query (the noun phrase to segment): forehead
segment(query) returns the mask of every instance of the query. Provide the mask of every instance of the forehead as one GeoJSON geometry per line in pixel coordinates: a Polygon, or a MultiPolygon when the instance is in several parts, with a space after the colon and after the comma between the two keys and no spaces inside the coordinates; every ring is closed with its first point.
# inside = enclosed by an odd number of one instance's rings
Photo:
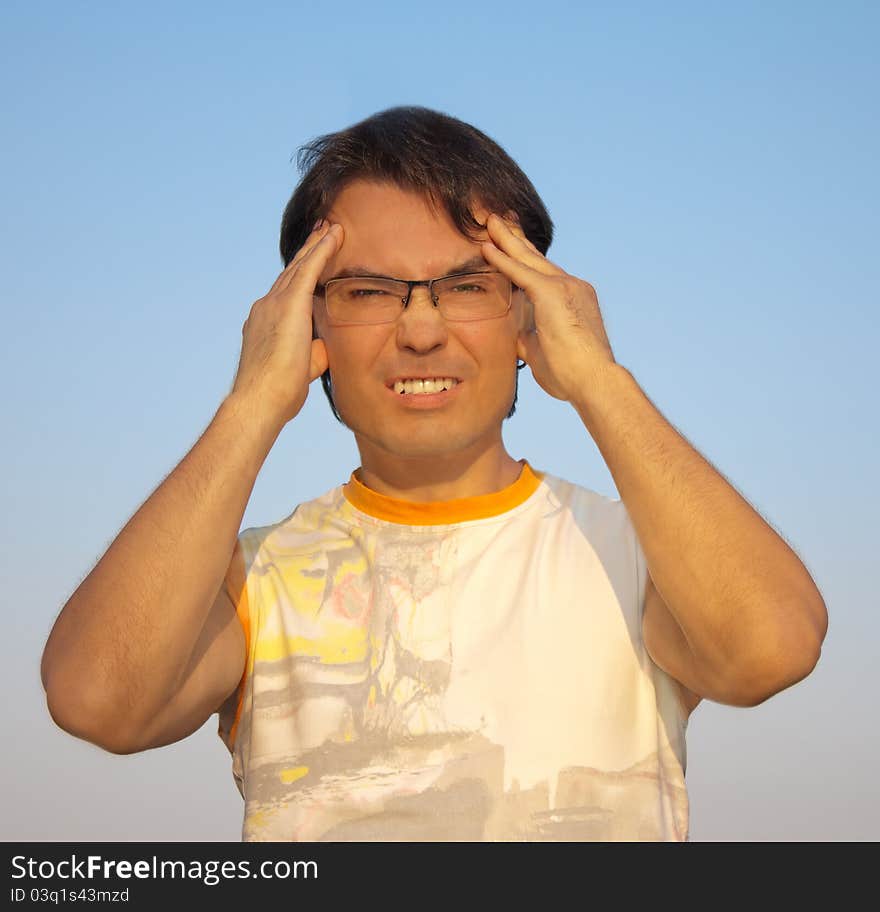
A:
{"type": "MultiPolygon", "coordinates": [[[[341,223],[345,232],[343,244],[322,272],[322,280],[354,266],[364,267],[374,272],[406,278],[429,278],[446,273],[453,266],[480,254],[479,240],[472,240],[460,232],[442,207],[434,208],[425,197],[390,184],[357,179],[345,187],[338,195],[328,214],[328,219],[341,223]]],[[[478,221],[484,222],[487,213],[478,205],[473,210],[478,221]]],[[[488,236],[484,229],[479,234],[480,239],[488,236]]]]}

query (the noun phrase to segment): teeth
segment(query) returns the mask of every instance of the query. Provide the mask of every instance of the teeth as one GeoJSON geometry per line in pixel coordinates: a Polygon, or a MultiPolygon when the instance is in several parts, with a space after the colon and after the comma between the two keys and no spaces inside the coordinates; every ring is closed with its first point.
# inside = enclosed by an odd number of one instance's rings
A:
{"type": "Polygon", "coordinates": [[[398,381],[394,383],[394,391],[399,394],[418,394],[435,393],[444,390],[450,389],[459,382],[454,378],[434,378],[430,379],[421,379],[398,381]]]}

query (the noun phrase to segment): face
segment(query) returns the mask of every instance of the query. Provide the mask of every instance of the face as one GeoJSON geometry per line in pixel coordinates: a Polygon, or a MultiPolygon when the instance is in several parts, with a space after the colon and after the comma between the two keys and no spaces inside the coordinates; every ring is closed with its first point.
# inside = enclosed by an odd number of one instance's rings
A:
{"type": "MultiPolygon", "coordinates": [[[[501,442],[501,423],[512,405],[516,379],[516,338],[524,316],[524,297],[515,290],[511,311],[501,317],[471,322],[446,322],[431,302],[426,287],[416,287],[397,322],[377,325],[330,326],[320,300],[316,298],[314,312],[317,333],[324,341],[328,356],[334,402],[345,424],[354,431],[364,464],[370,459],[438,457],[471,449],[476,453],[501,442]],[[409,377],[458,378],[452,390],[434,395],[403,395],[393,389],[394,380],[409,377]]],[[[389,184],[357,180],[341,191],[327,217],[343,225],[344,241],[321,275],[322,283],[348,268],[359,267],[390,277],[421,280],[442,276],[476,256],[475,271],[491,268],[480,253],[480,241],[489,237],[484,229],[476,241],[461,234],[442,209],[435,211],[423,197],[389,184]]],[[[474,216],[483,224],[488,212],[476,206],[474,216]]]]}

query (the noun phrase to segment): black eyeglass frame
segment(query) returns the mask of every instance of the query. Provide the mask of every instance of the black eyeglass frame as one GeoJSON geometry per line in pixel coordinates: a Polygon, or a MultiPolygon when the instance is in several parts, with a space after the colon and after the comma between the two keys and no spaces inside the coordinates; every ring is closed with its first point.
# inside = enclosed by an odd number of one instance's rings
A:
{"type": "Polygon", "coordinates": [[[498,319],[511,311],[514,283],[499,270],[472,271],[450,274],[427,280],[408,280],[387,276],[372,275],[360,276],[347,276],[331,279],[324,283],[316,284],[314,295],[323,299],[326,307],[326,288],[335,283],[360,279],[369,281],[384,280],[408,285],[406,295],[401,298],[402,309],[393,319],[378,321],[334,321],[328,309],[326,313],[332,325],[381,325],[395,322],[409,304],[413,288],[417,286],[428,287],[429,295],[435,308],[439,307],[439,299],[433,292],[434,283],[451,279],[477,275],[501,275],[508,279],[507,307],[504,311],[491,317],[479,317],[467,319],[450,319],[444,316],[448,322],[474,322],[490,319],[498,319]]]}

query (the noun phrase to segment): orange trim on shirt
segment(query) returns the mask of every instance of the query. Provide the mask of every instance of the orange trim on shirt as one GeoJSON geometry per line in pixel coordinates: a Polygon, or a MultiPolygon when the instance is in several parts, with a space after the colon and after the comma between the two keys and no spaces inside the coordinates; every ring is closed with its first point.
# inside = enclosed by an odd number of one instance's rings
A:
{"type": "Polygon", "coordinates": [[[246,585],[241,593],[241,597],[236,605],[237,613],[244,630],[246,647],[245,666],[238,688],[238,697],[235,715],[230,731],[229,738],[230,746],[234,746],[236,733],[242,711],[245,683],[247,675],[250,647],[249,606],[246,585]]]}
{"type": "Polygon", "coordinates": [[[243,555],[241,551],[240,543],[237,542],[224,582],[226,590],[236,608],[236,612],[244,632],[246,649],[244,669],[239,683],[236,710],[232,724],[230,728],[228,744],[230,751],[234,746],[236,733],[242,711],[244,690],[248,669],[250,654],[250,616],[246,577],[243,555]]]}
{"type": "Polygon", "coordinates": [[[386,521],[410,525],[436,525],[456,523],[496,516],[507,512],[523,503],[536,490],[544,476],[543,472],[533,470],[527,460],[522,459],[523,468],[517,480],[506,488],[492,493],[447,501],[418,502],[389,497],[365,486],[356,476],[357,469],[352,474],[349,482],[343,486],[344,496],[352,506],[369,515],[386,521]]]}

